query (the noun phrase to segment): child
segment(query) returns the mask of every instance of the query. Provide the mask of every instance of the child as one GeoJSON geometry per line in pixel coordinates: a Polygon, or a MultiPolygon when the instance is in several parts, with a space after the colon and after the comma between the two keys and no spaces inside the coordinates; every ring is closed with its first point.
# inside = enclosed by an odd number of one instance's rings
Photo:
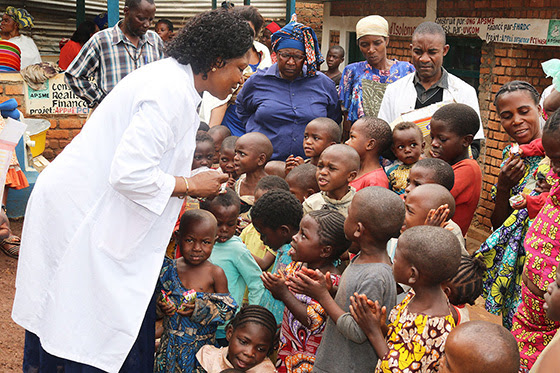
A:
{"type": "Polygon", "coordinates": [[[440,227],[426,226],[417,226],[407,230],[400,236],[393,266],[393,273],[396,281],[412,287],[405,299],[391,311],[387,326],[385,322],[387,309],[357,293],[352,298],[351,313],[365,333],[380,359],[374,372],[413,371],[430,372],[434,371],[443,352],[444,344],[448,334],[456,325],[457,316],[441,287],[442,283],[456,274],[460,261],[460,245],[452,233],[440,227]]]}
{"type": "Polygon", "coordinates": [[[196,137],[196,146],[194,154],[192,166],[192,170],[202,167],[206,167],[211,168],[213,164],[215,154],[214,141],[210,135],[206,132],[202,131],[198,131],[196,137]]]}
{"type": "MultiPolygon", "coordinates": [[[[327,314],[321,305],[314,299],[303,294],[295,294],[290,292],[283,277],[263,272],[262,278],[266,288],[271,291],[272,295],[286,305],[281,328],[281,345],[278,355],[280,363],[278,370],[281,373],[292,373],[312,370],[316,351],[321,341],[327,318],[327,314]]],[[[338,270],[333,264],[350,245],[344,234],[344,216],[336,211],[318,210],[305,215],[301,221],[299,231],[292,239],[290,254],[293,261],[286,269],[286,279],[294,275],[300,268],[305,267],[311,270],[318,270],[325,275],[329,274],[333,286],[338,286],[340,278],[338,270]]]]}
{"type": "Polygon", "coordinates": [[[213,346],[203,346],[196,355],[199,363],[205,373],[219,373],[226,369],[230,368],[249,373],[272,373],[276,372],[274,365],[267,356],[272,352],[277,342],[277,327],[273,316],[270,311],[262,307],[254,305],[249,305],[242,308],[226,328],[227,339],[229,343],[228,347],[219,349],[213,346]]]}
{"type": "Polygon", "coordinates": [[[538,355],[546,347],[560,326],[560,321],[551,320],[544,312],[544,294],[552,283],[559,264],[558,260],[560,253],[560,242],[558,234],[560,225],[560,111],[556,111],[548,120],[543,129],[542,144],[546,154],[550,160],[551,170],[547,176],[555,180],[545,204],[529,228],[525,236],[524,246],[526,254],[525,266],[523,271],[521,295],[522,301],[513,317],[512,332],[518,343],[520,351],[522,369],[531,369],[538,355]]]}
{"type": "Polygon", "coordinates": [[[399,161],[387,169],[386,173],[389,181],[389,189],[400,195],[403,194],[408,184],[408,179],[411,168],[420,158],[424,150],[425,144],[421,130],[414,122],[401,122],[395,126],[393,130],[391,150],[399,161]]]}
{"type": "Polygon", "coordinates": [[[294,168],[287,174],[285,179],[289,186],[289,191],[296,196],[297,199],[302,203],[310,196],[320,191],[316,176],[317,168],[315,165],[309,163],[297,166],[294,168]]]}
{"type": "Polygon", "coordinates": [[[443,186],[450,191],[453,189],[455,177],[452,167],[446,162],[440,159],[434,158],[428,158],[424,159],[420,159],[411,169],[409,175],[408,185],[405,190],[404,197],[406,198],[407,194],[420,185],[427,184],[438,184],[443,186]]]}
{"type": "MultiPolygon", "coordinates": [[[[261,270],[239,237],[234,235],[237,224],[237,218],[239,213],[240,203],[239,198],[233,190],[227,188],[225,194],[220,194],[212,200],[201,201],[201,208],[210,212],[215,216],[218,225],[216,242],[209,260],[224,270],[227,280],[229,291],[238,304],[242,304],[245,291],[247,287],[249,291],[248,299],[250,304],[258,304],[264,292],[264,288],[260,279],[261,270]]],[[[216,337],[222,346],[225,341],[225,327],[220,327],[216,333],[216,337]]]]}
{"type": "Polygon", "coordinates": [[[456,202],[456,209],[454,220],[461,228],[463,235],[465,237],[477,207],[482,187],[482,176],[480,168],[476,160],[469,158],[469,147],[480,126],[480,120],[476,111],[469,106],[464,104],[453,103],[436,110],[430,122],[430,135],[432,140],[430,153],[432,157],[442,159],[452,166],[455,176],[455,183],[451,192],[456,202]]]}
{"type": "Polygon", "coordinates": [[[326,61],[328,67],[328,71],[323,71],[335,84],[337,90],[343,73],[339,70],[339,66],[344,60],[345,52],[343,48],[339,45],[335,45],[330,47],[327,54],[326,61]]]}
{"type": "Polygon", "coordinates": [[[285,172],[285,162],[283,161],[276,160],[272,160],[267,162],[264,168],[266,174],[269,175],[274,175],[280,177],[284,179],[286,175],[285,172]]]}
{"type": "Polygon", "coordinates": [[[390,126],[384,120],[376,118],[368,117],[364,116],[356,121],[352,126],[350,132],[350,136],[346,143],[358,152],[360,160],[360,168],[355,180],[350,183],[357,191],[368,186],[379,186],[389,188],[388,180],[379,160],[380,155],[390,148],[392,140],[392,134],[390,126]]]}
{"type": "Polygon", "coordinates": [[[235,170],[234,158],[235,156],[235,147],[237,140],[240,138],[236,136],[230,136],[225,138],[222,142],[220,149],[219,160],[219,166],[223,173],[228,174],[229,178],[226,186],[233,188],[235,181],[239,178],[235,170]]]}
{"type": "Polygon", "coordinates": [[[165,44],[167,44],[172,38],[174,34],[174,28],[173,24],[170,20],[166,19],[161,19],[156,23],[155,28],[156,32],[165,44]]]}
{"type": "Polygon", "coordinates": [[[389,239],[398,235],[404,220],[405,211],[403,202],[397,195],[387,189],[379,187],[369,187],[357,192],[350,206],[344,228],[346,237],[359,246],[360,253],[350,263],[343,274],[334,300],[329,293],[325,277],[319,272],[316,276],[303,269],[294,276],[289,278],[288,286],[297,292],[305,294],[318,301],[328,314],[329,318],[321,343],[317,351],[313,372],[321,373],[326,372],[336,373],[341,372],[373,372],[377,363],[377,356],[372,346],[367,342],[367,337],[349,313],[350,296],[356,292],[367,294],[368,298],[376,300],[388,308],[392,308],[396,303],[396,285],[391,268],[391,263],[386,251],[386,245],[389,239]]]}
{"type": "MultiPolygon", "coordinates": [[[[217,125],[209,129],[207,133],[211,136],[214,142],[215,153],[213,163],[216,166],[219,162],[220,151],[223,140],[231,135],[230,130],[226,127],[221,125],[217,125]]],[[[212,168],[218,168],[217,166],[212,168]]]]}
{"type": "MultiPolygon", "coordinates": [[[[284,274],[287,267],[292,261],[288,253],[290,249],[290,244],[292,236],[297,233],[303,213],[301,205],[297,199],[290,193],[283,190],[273,190],[266,193],[258,199],[251,211],[252,220],[255,228],[260,234],[263,242],[276,252],[276,256],[271,273],[276,274],[284,274]]],[[[276,320],[277,324],[281,324],[284,310],[284,303],[273,298],[272,294],[267,289],[262,298],[260,304],[272,312],[276,320]]]]}
{"type": "MultiPolygon", "coordinates": [[[[450,332],[445,343],[445,353],[439,365],[438,373],[515,373],[519,372],[519,352],[515,340],[507,329],[499,325],[485,321],[472,321],[458,326],[450,332]]],[[[555,370],[547,370],[551,372],[555,370]]]]}
{"type": "Polygon", "coordinates": [[[320,157],[317,167],[316,178],[321,192],[315,193],[303,202],[303,207],[304,213],[325,208],[333,209],[347,216],[348,207],[355,193],[355,189],[348,184],[356,177],[360,164],[359,155],[353,148],[347,145],[335,144],[324,150],[320,157]]]}
{"type": "Polygon", "coordinates": [[[195,354],[203,345],[215,343],[215,334],[217,326],[224,323],[234,316],[236,304],[228,291],[228,284],[224,270],[208,261],[217,233],[217,221],[208,211],[190,210],[182,216],[179,230],[176,234],[182,257],[176,260],[165,258],[156,290],[159,297],[158,305],[164,314],[163,325],[164,329],[160,345],[156,352],[154,372],[166,372],[170,371],[191,372],[196,366],[195,354]],[[197,291],[195,301],[183,304],[183,293],[190,289],[197,291]],[[162,290],[171,303],[163,302],[162,290]]]}
{"type": "Polygon", "coordinates": [[[459,317],[457,325],[465,322],[470,321],[469,312],[465,305],[467,304],[474,305],[477,298],[482,294],[483,286],[483,278],[486,267],[481,258],[462,255],[460,264],[456,275],[452,278],[443,282],[442,287],[444,292],[455,309],[459,317]]]}
{"type": "MultiPolygon", "coordinates": [[[[330,118],[320,117],[309,122],[305,129],[303,145],[305,156],[309,158],[306,162],[316,165],[322,152],[329,146],[340,142],[341,134],[341,130],[340,125],[330,118]]],[[[287,174],[296,166],[304,163],[303,158],[290,155],[286,161],[285,173],[287,174]]]]}

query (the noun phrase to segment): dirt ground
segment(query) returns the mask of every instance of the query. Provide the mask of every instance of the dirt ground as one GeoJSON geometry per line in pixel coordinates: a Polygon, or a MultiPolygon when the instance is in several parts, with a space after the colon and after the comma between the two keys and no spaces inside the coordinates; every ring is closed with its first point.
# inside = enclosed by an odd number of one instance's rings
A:
{"type": "MultiPolygon", "coordinates": [[[[0,300],[0,341],[0,372],[21,372],[22,361],[23,357],[24,335],[24,330],[13,322],[11,318],[11,310],[14,297],[15,287],[14,287],[17,268],[17,260],[12,259],[1,253],[0,254],[0,300]]],[[[471,320],[484,320],[496,323],[501,323],[500,318],[485,311],[482,298],[479,298],[475,306],[468,306],[471,320]]],[[[20,235],[23,222],[22,220],[11,221],[11,226],[14,234],[20,235]]],[[[467,247],[469,252],[473,252],[479,247],[480,243],[471,239],[467,239],[467,247]]]]}

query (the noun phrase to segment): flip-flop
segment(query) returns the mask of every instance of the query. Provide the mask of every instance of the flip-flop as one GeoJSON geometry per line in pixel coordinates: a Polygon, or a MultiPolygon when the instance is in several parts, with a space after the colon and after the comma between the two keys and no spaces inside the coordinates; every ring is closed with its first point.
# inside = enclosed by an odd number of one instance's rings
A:
{"type": "Polygon", "coordinates": [[[12,258],[17,259],[19,258],[20,239],[18,236],[12,235],[11,236],[3,240],[0,244],[0,249],[3,253],[12,258]]]}

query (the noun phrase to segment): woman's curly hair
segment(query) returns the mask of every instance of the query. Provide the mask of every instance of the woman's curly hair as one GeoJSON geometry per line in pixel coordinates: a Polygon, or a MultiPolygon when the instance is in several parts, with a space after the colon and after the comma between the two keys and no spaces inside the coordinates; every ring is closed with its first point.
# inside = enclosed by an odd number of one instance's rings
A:
{"type": "Polygon", "coordinates": [[[177,36],[173,38],[167,49],[167,54],[175,59],[184,66],[190,64],[194,74],[206,74],[213,67],[222,67],[227,60],[243,56],[253,44],[253,32],[246,20],[234,13],[219,9],[199,14],[191,19],[179,32],[177,36]]]}

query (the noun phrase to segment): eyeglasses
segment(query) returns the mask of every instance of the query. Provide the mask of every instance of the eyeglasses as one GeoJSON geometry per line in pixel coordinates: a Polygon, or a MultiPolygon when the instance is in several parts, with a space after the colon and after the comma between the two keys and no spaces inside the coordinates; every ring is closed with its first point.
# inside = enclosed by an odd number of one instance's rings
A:
{"type": "Polygon", "coordinates": [[[278,56],[279,56],[283,59],[288,60],[291,58],[293,58],[295,62],[300,62],[304,60],[305,59],[305,55],[296,54],[292,54],[284,52],[278,52],[278,56]]]}

